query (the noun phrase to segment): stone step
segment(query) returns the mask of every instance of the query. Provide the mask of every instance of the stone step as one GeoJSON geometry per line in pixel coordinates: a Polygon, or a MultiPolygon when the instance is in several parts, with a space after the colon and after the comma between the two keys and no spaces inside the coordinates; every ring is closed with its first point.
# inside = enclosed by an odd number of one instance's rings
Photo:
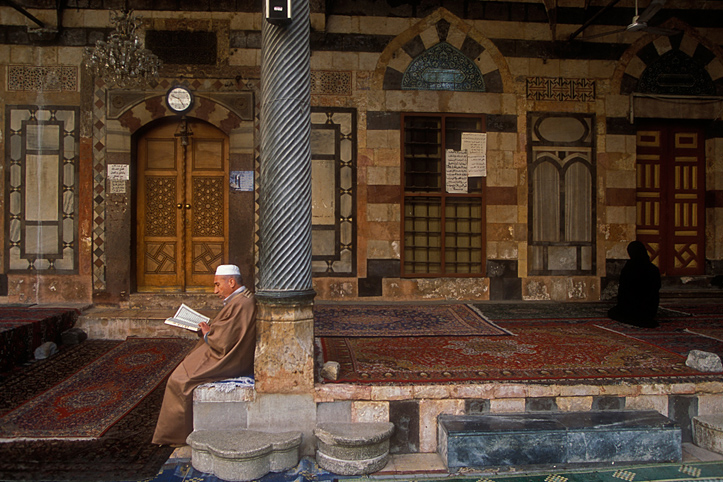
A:
{"type": "Polygon", "coordinates": [[[693,434],[693,441],[695,445],[710,451],[723,454],[723,415],[719,414],[713,414],[711,415],[700,415],[693,418],[692,426],[693,434]]]}
{"type": "Polygon", "coordinates": [[[678,462],[682,459],[681,429],[676,423],[655,411],[610,411],[583,412],[535,412],[468,415],[441,415],[438,419],[438,450],[447,468],[453,470],[468,467],[474,468],[498,466],[513,466],[561,464],[585,464],[678,462]]]}
{"type": "Polygon", "coordinates": [[[394,429],[394,424],[387,422],[369,423],[322,423],[317,425],[314,434],[317,438],[317,463],[324,469],[330,472],[341,475],[361,475],[368,474],[381,470],[387,464],[389,457],[389,441],[394,429]]]}
{"type": "Polygon", "coordinates": [[[271,472],[282,472],[298,465],[299,459],[299,448],[302,437],[301,432],[272,433],[250,430],[194,430],[186,440],[192,451],[191,463],[196,470],[213,475],[225,481],[249,481],[258,479],[271,472]]]}

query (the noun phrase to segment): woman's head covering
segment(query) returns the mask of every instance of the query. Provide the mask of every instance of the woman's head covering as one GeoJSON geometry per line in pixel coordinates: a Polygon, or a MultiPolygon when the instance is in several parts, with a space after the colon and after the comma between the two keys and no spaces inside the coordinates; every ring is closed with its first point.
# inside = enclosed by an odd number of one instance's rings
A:
{"type": "Polygon", "coordinates": [[[631,260],[641,260],[651,262],[646,248],[644,244],[640,241],[635,240],[628,244],[627,251],[631,260]]]}

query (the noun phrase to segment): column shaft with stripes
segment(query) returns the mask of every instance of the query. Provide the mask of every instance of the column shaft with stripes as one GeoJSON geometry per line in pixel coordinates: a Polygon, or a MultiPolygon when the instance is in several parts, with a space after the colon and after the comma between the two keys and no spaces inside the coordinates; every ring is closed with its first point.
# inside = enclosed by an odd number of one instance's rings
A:
{"type": "MultiPolygon", "coordinates": [[[[300,430],[311,435],[315,414],[314,389],[314,365],[313,292],[311,269],[310,49],[309,43],[310,23],[309,0],[292,0],[292,23],[284,27],[264,23],[262,30],[260,183],[259,204],[259,274],[256,293],[258,302],[257,321],[257,342],[255,356],[255,388],[258,395],[293,395],[294,407],[308,407],[307,416],[284,419],[284,430],[300,430]]],[[[274,415],[268,420],[255,416],[257,423],[271,427],[279,421],[274,415]]]]}
{"type": "Polygon", "coordinates": [[[277,26],[264,21],[262,31],[260,150],[259,277],[257,289],[262,297],[309,295],[312,289],[311,272],[311,166],[310,143],[310,12],[308,0],[291,0],[292,22],[286,26],[277,26]]]}

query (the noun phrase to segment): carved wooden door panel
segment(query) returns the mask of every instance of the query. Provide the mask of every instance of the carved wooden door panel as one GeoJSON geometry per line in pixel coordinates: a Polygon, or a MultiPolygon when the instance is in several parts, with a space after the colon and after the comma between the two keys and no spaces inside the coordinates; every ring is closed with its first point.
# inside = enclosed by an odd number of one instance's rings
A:
{"type": "Polygon", "coordinates": [[[139,291],[211,291],[215,269],[227,258],[228,234],[227,210],[228,200],[228,137],[213,126],[200,122],[188,121],[188,135],[183,136],[178,119],[145,133],[137,142],[137,212],[136,235],[137,285],[139,291]]]}
{"type": "Polygon", "coordinates": [[[705,139],[703,129],[664,124],[658,125],[651,124],[640,129],[637,134],[637,239],[645,243],[652,260],[660,268],[661,273],[672,276],[679,276],[704,274],[705,264],[705,211],[705,139]]]}

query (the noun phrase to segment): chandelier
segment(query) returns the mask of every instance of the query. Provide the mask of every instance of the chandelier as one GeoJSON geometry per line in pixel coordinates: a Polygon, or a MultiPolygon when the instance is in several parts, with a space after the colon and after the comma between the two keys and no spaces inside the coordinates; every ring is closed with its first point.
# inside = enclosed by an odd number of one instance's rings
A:
{"type": "Polygon", "coordinates": [[[133,17],[133,11],[127,9],[120,12],[111,12],[111,23],[115,24],[115,30],[109,34],[107,41],[98,40],[94,48],[86,48],[86,59],[85,64],[95,76],[102,78],[108,85],[123,88],[137,87],[147,83],[151,80],[158,78],[161,61],[150,50],[143,48],[136,31],[140,23],[140,17],[133,17]]]}

